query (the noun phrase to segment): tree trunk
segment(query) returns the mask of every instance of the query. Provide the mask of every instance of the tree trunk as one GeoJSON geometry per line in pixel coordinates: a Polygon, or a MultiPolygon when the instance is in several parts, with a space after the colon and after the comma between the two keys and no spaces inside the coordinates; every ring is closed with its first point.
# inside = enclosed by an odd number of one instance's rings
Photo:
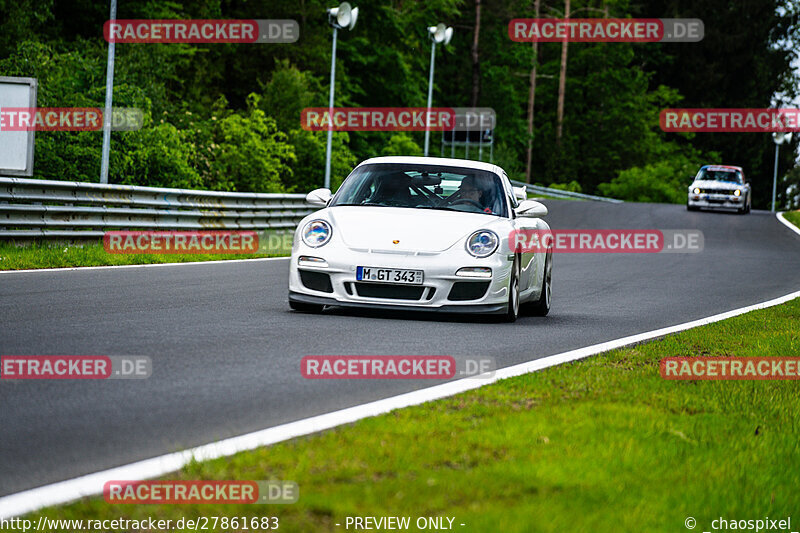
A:
{"type": "MultiPolygon", "coordinates": [[[[534,116],[534,109],[536,86],[536,81],[538,58],[538,41],[534,40],[532,44],[533,50],[532,66],[530,76],[530,83],[528,103],[528,130],[527,158],[526,167],[526,183],[532,183],[532,158],[533,138],[534,116]]],[[[534,18],[539,18],[540,14],[540,6],[541,0],[535,0],[534,5],[534,18]]]]}
{"type": "Polygon", "coordinates": [[[472,84],[471,107],[477,107],[480,93],[480,77],[479,54],[480,15],[481,11],[481,0],[475,0],[475,23],[473,41],[471,53],[472,61],[472,84]]]}
{"type": "MultiPolygon", "coordinates": [[[[562,43],[561,61],[559,83],[558,93],[557,116],[556,142],[559,147],[561,144],[563,125],[565,92],[568,51],[568,40],[565,38],[562,43]]],[[[564,18],[567,19],[570,15],[570,0],[565,0],[564,18]]]]}

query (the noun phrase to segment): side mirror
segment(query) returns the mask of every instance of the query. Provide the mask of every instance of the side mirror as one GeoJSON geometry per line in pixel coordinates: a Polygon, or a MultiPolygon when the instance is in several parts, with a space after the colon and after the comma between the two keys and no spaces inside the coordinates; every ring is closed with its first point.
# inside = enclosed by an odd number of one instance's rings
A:
{"type": "Polygon", "coordinates": [[[513,189],[514,195],[517,200],[523,201],[527,199],[527,189],[524,185],[519,187],[513,187],[513,189]]]}
{"type": "Polygon", "coordinates": [[[326,188],[321,188],[313,190],[306,195],[306,202],[312,205],[316,206],[325,207],[330,201],[332,197],[332,194],[330,190],[326,188]]]}
{"type": "Polygon", "coordinates": [[[534,218],[542,217],[548,214],[548,210],[546,206],[534,200],[523,200],[515,210],[516,216],[534,218]]]}

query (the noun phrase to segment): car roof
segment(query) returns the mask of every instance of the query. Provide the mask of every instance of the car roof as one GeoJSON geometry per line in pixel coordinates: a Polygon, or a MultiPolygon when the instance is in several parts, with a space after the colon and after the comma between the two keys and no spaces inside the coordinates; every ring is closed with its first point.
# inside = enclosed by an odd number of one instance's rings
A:
{"type": "Polygon", "coordinates": [[[489,171],[499,175],[503,171],[496,165],[480,161],[462,159],[409,156],[383,156],[368,159],[359,164],[357,168],[363,165],[376,163],[419,164],[449,166],[489,171]]]}
{"type": "Polygon", "coordinates": [[[728,165],[723,165],[712,164],[708,165],[703,165],[700,169],[711,167],[723,168],[728,169],[743,171],[743,167],[728,165]]]}

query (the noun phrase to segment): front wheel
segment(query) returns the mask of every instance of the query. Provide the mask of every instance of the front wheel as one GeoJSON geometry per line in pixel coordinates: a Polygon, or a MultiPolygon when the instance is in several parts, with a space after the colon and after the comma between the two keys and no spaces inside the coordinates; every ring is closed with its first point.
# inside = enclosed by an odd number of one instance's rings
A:
{"type": "Polygon", "coordinates": [[[750,213],[751,209],[751,201],[749,197],[749,196],[745,199],[745,203],[742,214],[746,214],[750,213]]]}
{"type": "Polygon", "coordinates": [[[519,299],[519,281],[520,261],[516,257],[512,266],[511,278],[509,284],[509,294],[507,311],[504,317],[504,322],[512,323],[516,321],[519,315],[520,306],[519,299]]]}
{"type": "Polygon", "coordinates": [[[552,287],[552,250],[546,254],[546,257],[541,292],[539,299],[528,306],[526,306],[526,310],[529,314],[537,316],[546,316],[549,312],[551,303],[552,287]]]}

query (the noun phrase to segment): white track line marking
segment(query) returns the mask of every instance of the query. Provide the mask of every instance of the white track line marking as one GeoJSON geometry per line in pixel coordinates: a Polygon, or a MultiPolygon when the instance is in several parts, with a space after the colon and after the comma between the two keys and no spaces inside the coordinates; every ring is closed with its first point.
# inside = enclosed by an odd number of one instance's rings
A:
{"type": "Polygon", "coordinates": [[[193,459],[200,461],[223,457],[307,435],[399,409],[447,397],[505,379],[588,357],[603,352],[719,321],[759,309],[775,306],[800,297],[800,290],[778,298],[685,323],[646,332],[546,357],[497,370],[492,378],[484,379],[464,379],[435,386],[246,434],[175,453],[168,454],[68,480],[28,490],[0,498],[0,519],[7,519],[50,506],[62,504],[84,497],[101,494],[105,482],[111,480],[140,480],[158,477],[179,470],[193,459]]]}
{"type": "Polygon", "coordinates": [[[778,212],[776,215],[777,219],[791,230],[799,235],[800,235],[800,228],[799,228],[787,220],[786,220],[784,216],[784,212],[778,212]]]}
{"type": "Polygon", "coordinates": [[[0,270],[0,274],[19,273],[78,271],[86,271],[110,269],[140,268],[153,267],[185,266],[190,265],[229,264],[251,261],[261,261],[286,260],[290,257],[284,257],[257,258],[249,259],[222,260],[208,261],[199,261],[175,263],[155,263],[145,264],[123,265],[90,266],[82,267],[70,267],[39,269],[13,270],[0,270]]]}

